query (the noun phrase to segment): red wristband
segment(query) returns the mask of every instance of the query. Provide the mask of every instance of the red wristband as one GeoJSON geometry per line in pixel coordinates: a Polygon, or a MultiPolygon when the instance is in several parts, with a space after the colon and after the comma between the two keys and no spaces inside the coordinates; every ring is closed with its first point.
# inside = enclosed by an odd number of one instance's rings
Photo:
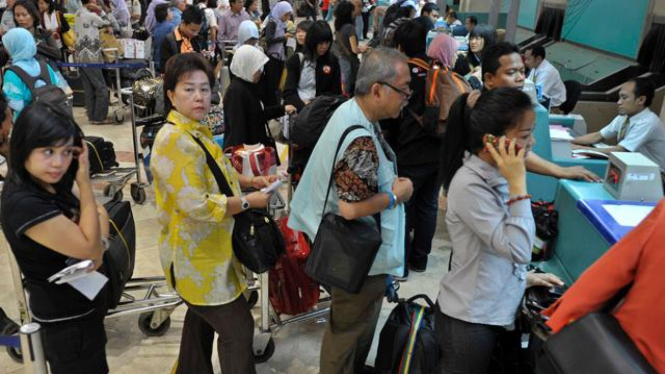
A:
{"type": "Polygon", "coordinates": [[[514,197],[507,201],[507,205],[509,206],[514,203],[521,200],[531,199],[532,195],[531,194],[528,194],[524,195],[519,195],[515,197],[514,197]]]}

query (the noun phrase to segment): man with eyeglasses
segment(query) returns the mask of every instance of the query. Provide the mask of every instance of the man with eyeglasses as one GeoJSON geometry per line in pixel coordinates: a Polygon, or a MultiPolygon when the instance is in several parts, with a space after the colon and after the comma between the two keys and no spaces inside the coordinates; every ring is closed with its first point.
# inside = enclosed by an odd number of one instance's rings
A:
{"type": "Polygon", "coordinates": [[[385,120],[381,123],[389,143],[396,153],[399,175],[408,178],[413,182],[414,192],[412,199],[406,204],[406,229],[405,246],[408,269],[417,272],[424,272],[427,267],[428,256],[431,251],[431,245],[436,229],[439,190],[438,173],[441,150],[441,139],[421,125],[418,118],[423,116],[425,109],[425,97],[426,79],[431,61],[425,52],[427,28],[415,20],[401,24],[396,30],[394,37],[398,50],[403,53],[410,59],[408,64],[411,77],[408,104],[398,118],[385,120]]]}
{"type": "Polygon", "coordinates": [[[310,157],[292,201],[289,225],[292,229],[303,232],[311,239],[316,237],[323,211],[337,214],[348,220],[358,220],[370,225],[378,225],[373,216],[378,213],[382,243],[360,290],[355,294],[331,285],[332,302],[330,322],[324,334],[320,358],[320,373],[325,374],[366,372],[364,367],[372,342],[386,287],[387,275],[399,276],[403,274],[405,225],[404,203],[410,199],[413,190],[411,181],[397,175],[395,154],[383,137],[378,121],[398,117],[403,107],[408,103],[410,77],[406,57],[392,49],[376,48],[364,57],[359,69],[354,98],[340,105],[329,121],[310,157]],[[362,127],[353,130],[341,141],[346,130],[355,125],[362,127]],[[330,198],[325,200],[332,175],[330,198]]]}

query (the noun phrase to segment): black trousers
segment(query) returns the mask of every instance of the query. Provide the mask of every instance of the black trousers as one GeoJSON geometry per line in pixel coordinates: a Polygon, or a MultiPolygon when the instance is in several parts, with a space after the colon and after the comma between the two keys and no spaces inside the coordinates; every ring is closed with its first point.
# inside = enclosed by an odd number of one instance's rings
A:
{"type": "Polygon", "coordinates": [[[462,321],[443,314],[437,304],[435,322],[437,340],[442,351],[440,369],[439,373],[444,374],[523,374],[520,358],[520,343],[521,333],[517,331],[507,331],[503,327],[473,323],[462,321]]]}
{"type": "Polygon", "coordinates": [[[240,296],[234,301],[228,304],[217,306],[197,306],[186,303],[188,307],[184,322],[180,351],[176,374],[214,374],[211,361],[214,335],[216,331],[218,335],[217,347],[220,365],[223,373],[233,373],[256,374],[252,344],[253,340],[254,321],[247,303],[244,297],[240,296]]]}
{"type": "Polygon", "coordinates": [[[55,323],[42,323],[43,342],[46,357],[52,374],[105,374],[109,372],[106,357],[105,348],[107,340],[103,323],[105,312],[105,311],[96,311],[91,314],[80,319],[55,323]]]}
{"type": "Polygon", "coordinates": [[[282,61],[273,57],[269,57],[269,61],[265,64],[265,79],[266,95],[264,103],[265,107],[277,105],[280,103],[279,85],[284,70],[284,61],[282,61]]]}

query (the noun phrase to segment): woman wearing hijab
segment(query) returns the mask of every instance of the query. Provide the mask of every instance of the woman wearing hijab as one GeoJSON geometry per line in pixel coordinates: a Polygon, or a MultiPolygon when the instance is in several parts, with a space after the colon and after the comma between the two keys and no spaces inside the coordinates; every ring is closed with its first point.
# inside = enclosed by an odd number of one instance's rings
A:
{"type": "Polygon", "coordinates": [[[297,109],[291,105],[279,105],[267,106],[260,100],[260,92],[258,83],[261,78],[264,66],[268,63],[268,58],[261,50],[249,45],[244,45],[236,50],[230,69],[236,77],[229,86],[225,95],[223,104],[226,117],[224,143],[224,148],[245,144],[255,144],[260,143],[266,146],[276,147],[274,141],[270,135],[267,123],[270,119],[281,117],[286,113],[294,113],[297,109]]]}
{"type": "Polygon", "coordinates": [[[440,33],[433,39],[427,52],[428,56],[434,60],[436,64],[442,68],[451,69],[454,67],[457,60],[457,56],[458,42],[452,37],[446,34],[440,33]]]}
{"type": "MultiPolygon", "coordinates": [[[[27,29],[21,28],[13,28],[2,37],[2,41],[11,59],[12,66],[19,68],[26,72],[30,77],[38,77],[42,73],[42,69],[46,69],[51,81],[50,83],[55,85],[66,91],[66,85],[49,65],[34,59],[37,52],[36,44],[32,35],[27,29]]],[[[8,69],[4,72],[2,89],[14,114],[15,121],[22,109],[32,102],[32,94],[28,87],[14,71],[8,69]]],[[[36,88],[44,86],[47,82],[39,80],[35,84],[36,88]]]]}
{"type": "MultiPolygon", "coordinates": [[[[257,46],[260,35],[257,25],[253,21],[249,20],[245,20],[239,25],[238,34],[238,42],[231,51],[228,52],[227,57],[227,66],[231,66],[235,53],[238,49],[244,45],[249,45],[261,50],[261,47],[257,46]]],[[[229,72],[230,79],[234,79],[235,75],[230,71],[229,72]]],[[[260,92],[265,95],[265,88],[260,92]]],[[[262,78],[262,81],[266,80],[262,78]]]]}
{"type": "Polygon", "coordinates": [[[267,47],[266,52],[269,59],[265,68],[267,94],[266,101],[266,105],[276,105],[279,101],[279,92],[278,94],[279,83],[284,69],[285,53],[285,44],[287,39],[294,36],[286,31],[287,28],[286,23],[291,17],[293,11],[291,4],[287,1],[281,1],[274,6],[271,12],[265,27],[265,39],[267,47]]]}

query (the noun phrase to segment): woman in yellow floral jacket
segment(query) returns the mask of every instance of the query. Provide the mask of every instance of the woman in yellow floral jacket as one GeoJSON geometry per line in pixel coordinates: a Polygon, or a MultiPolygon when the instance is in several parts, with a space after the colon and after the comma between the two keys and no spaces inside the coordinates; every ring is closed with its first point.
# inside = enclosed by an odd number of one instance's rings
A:
{"type": "Polygon", "coordinates": [[[241,187],[259,189],[270,184],[276,177],[249,177],[238,175],[213,139],[211,131],[200,122],[210,110],[213,75],[209,64],[199,54],[177,54],[167,62],[164,87],[171,109],[167,118],[168,122],[159,132],[155,140],[151,162],[151,171],[154,176],[158,219],[162,227],[159,237],[161,260],[168,282],[189,306],[184,323],[177,373],[213,373],[210,358],[215,331],[219,334],[218,347],[219,359],[223,373],[255,373],[252,345],[254,322],[243,294],[245,287],[238,262],[233,255],[231,236],[234,224],[233,216],[247,209],[265,207],[270,196],[262,192],[255,192],[240,198],[241,187]],[[236,197],[227,197],[221,193],[211,171],[207,165],[205,153],[192,137],[198,138],[217,162],[236,197]]]}

